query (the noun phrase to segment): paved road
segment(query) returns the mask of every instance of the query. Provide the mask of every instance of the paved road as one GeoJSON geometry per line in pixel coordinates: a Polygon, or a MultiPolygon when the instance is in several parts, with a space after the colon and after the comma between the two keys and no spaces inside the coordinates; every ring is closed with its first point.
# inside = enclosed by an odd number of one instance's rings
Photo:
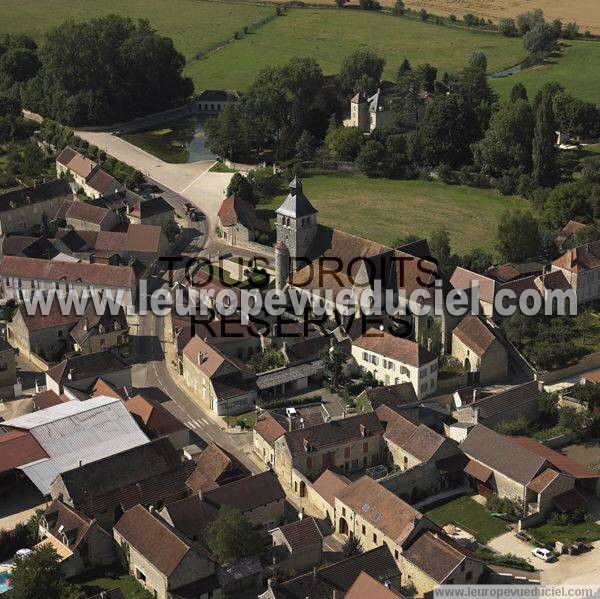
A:
{"type": "Polygon", "coordinates": [[[196,205],[206,216],[209,222],[207,230],[212,234],[217,223],[217,212],[225,196],[225,192],[233,173],[210,172],[210,168],[215,161],[203,161],[186,164],[173,164],[165,162],[153,156],[147,152],[114,135],[107,133],[76,131],[76,135],[102,149],[112,156],[139,170],[152,180],[169,191],[182,197],[196,205]]]}

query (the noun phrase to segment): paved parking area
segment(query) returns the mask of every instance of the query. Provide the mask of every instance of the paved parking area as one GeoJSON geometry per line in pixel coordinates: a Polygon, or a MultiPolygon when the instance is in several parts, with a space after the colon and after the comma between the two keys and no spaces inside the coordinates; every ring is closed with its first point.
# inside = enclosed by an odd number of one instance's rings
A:
{"type": "Polygon", "coordinates": [[[531,555],[532,545],[516,537],[513,531],[492,539],[487,545],[500,553],[512,553],[527,560],[535,567],[540,570],[540,578],[541,584],[549,585],[566,584],[597,584],[600,580],[600,541],[594,542],[592,550],[577,556],[561,555],[556,562],[547,563],[531,555]]]}

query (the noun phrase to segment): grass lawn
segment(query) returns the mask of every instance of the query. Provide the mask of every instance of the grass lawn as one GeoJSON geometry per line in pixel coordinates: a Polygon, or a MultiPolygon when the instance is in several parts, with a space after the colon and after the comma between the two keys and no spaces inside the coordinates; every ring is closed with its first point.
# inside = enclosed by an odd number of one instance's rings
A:
{"type": "Polygon", "coordinates": [[[243,26],[261,21],[264,17],[274,12],[274,8],[242,3],[206,2],[199,0],[170,0],[166,2],[159,0],[105,0],[98,2],[90,0],[0,0],[0,34],[11,33],[28,33],[39,41],[46,30],[59,25],[69,18],[79,21],[111,14],[147,19],[160,33],[173,39],[177,49],[185,55],[190,64],[197,54],[233,37],[234,32],[241,30],[243,26]]]}
{"type": "Polygon", "coordinates": [[[498,536],[506,532],[507,528],[503,521],[493,517],[487,509],[469,497],[463,496],[449,502],[439,507],[424,512],[427,517],[438,525],[442,527],[448,524],[452,523],[476,536],[479,542],[486,544],[493,538],[498,536]]]}
{"type": "Polygon", "coordinates": [[[120,587],[123,592],[125,599],[150,599],[152,596],[149,592],[142,588],[133,576],[122,572],[112,577],[107,576],[108,570],[103,571],[95,570],[71,579],[70,582],[82,585],[87,596],[100,593],[101,591],[110,590],[120,587]]]}
{"type": "Polygon", "coordinates": [[[234,416],[225,417],[227,424],[232,427],[239,425],[243,428],[251,429],[256,422],[257,415],[255,411],[251,411],[234,416]]]}
{"type": "Polygon", "coordinates": [[[530,100],[536,93],[546,82],[556,81],[562,84],[573,95],[583,100],[600,104],[600,87],[598,83],[598,66],[600,62],[600,42],[574,41],[566,48],[562,57],[557,60],[553,59],[550,64],[539,66],[511,76],[491,80],[492,87],[504,97],[508,96],[513,86],[519,82],[525,84],[530,100]]]}
{"type": "Polygon", "coordinates": [[[274,20],[252,33],[224,47],[207,58],[189,65],[187,69],[199,86],[210,88],[246,89],[263,65],[284,63],[294,56],[312,56],[317,59],[326,74],[336,73],[344,57],[357,49],[371,49],[386,59],[385,77],[394,78],[398,67],[405,56],[414,64],[429,62],[438,68],[441,75],[445,70],[456,71],[465,65],[473,52],[477,50],[485,52],[491,69],[495,71],[517,64],[526,56],[520,39],[510,39],[494,34],[476,33],[409,19],[401,19],[388,15],[362,11],[314,9],[293,9],[285,16],[274,20]]]}
{"type": "Polygon", "coordinates": [[[600,539],[600,525],[594,522],[585,522],[566,526],[558,526],[547,523],[537,527],[530,528],[527,532],[533,536],[541,545],[552,544],[557,541],[570,545],[578,541],[594,541],[600,539]]]}
{"type": "MultiPolygon", "coordinates": [[[[338,228],[371,240],[389,245],[396,238],[409,234],[413,234],[425,237],[438,227],[443,226],[449,230],[453,252],[463,253],[477,247],[493,250],[495,232],[501,213],[506,209],[524,205],[525,201],[514,197],[502,196],[497,191],[419,180],[402,180],[372,179],[360,174],[346,175],[324,175],[304,179],[304,192],[319,212],[318,218],[320,223],[338,228]]],[[[259,218],[273,218],[273,211],[283,202],[283,195],[258,205],[259,218]]]]}

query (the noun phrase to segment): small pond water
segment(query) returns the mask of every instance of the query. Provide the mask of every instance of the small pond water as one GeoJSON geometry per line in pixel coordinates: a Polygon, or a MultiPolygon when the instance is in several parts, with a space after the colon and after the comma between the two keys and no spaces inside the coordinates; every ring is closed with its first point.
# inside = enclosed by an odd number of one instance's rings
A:
{"type": "Polygon", "coordinates": [[[206,146],[206,137],[204,131],[205,116],[195,115],[164,123],[142,131],[121,134],[121,137],[127,141],[166,162],[173,163],[188,163],[205,160],[214,160],[215,156],[206,146]]]}
{"type": "Polygon", "coordinates": [[[9,573],[7,572],[0,572],[0,594],[4,593],[8,591],[10,587],[9,584],[9,573]]]}
{"type": "Polygon", "coordinates": [[[511,75],[516,74],[528,68],[526,61],[517,65],[515,65],[502,71],[490,74],[486,77],[491,78],[498,78],[505,77],[511,75]]]}

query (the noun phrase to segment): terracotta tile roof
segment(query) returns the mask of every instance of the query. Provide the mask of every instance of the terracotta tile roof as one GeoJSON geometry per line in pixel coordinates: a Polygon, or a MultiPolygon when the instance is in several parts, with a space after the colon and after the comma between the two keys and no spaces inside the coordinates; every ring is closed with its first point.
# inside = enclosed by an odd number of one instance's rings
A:
{"type": "Polygon", "coordinates": [[[225,506],[238,509],[243,512],[253,509],[259,506],[286,498],[285,493],[275,474],[272,470],[241,479],[201,494],[204,500],[218,507],[225,506]]]}
{"type": "Polygon", "coordinates": [[[123,390],[119,390],[113,385],[107,381],[100,377],[96,382],[91,392],[91,397],[102,396],[112,397],[123,400],[129,399],[127,395],[123,390]]]}
{"type": "MultiPolygon", "coordinates": [[[[43,516],[48,526],[48,532],[68,547],[73,552],[84,539],[92,524],[92,520],[80,513],[72,507],[65,504],[59,500],[53,500],[45,511],[43,516]]],[[[109,534],[99,529],[104,534],[109,534]]]]}
{"type": "Polygon", "coordinates": [[[336,473],[331,470],[327,469],[317,478],[313,484],[313,490],[325,500],[330,506],[334,507],[337,494],[347,487],[350,483],[349,479],[340,474],[336,473]]]}
{"type": "Polygon", "coordinates": [[[557,477],[561,475],[558,472],[550,468],[548,468],[539,475],[527,484],[527,488],[539,493],[543,492],[543,490],[557,477]]]}
{"type": "Polygon", "coordinates": [[[418,427],[418,423],[404,414],[399,413],[387,405],[381,405],[375,411],[379,419],[385,427],[385,432],[384,437],[395,444],[401,446],[407,441],[410,436],[414,434],[418,427]]]}
{"type": "Polygon", "coordinates": [[[564,236],[568,236],[572,235],[580,230],[584,229],[588,226],[585,224],[574,220],[570,220],[563,228],[561,232],[564,236]]]}
{"type": "Polygon", "coordinates": [[[489,468],[497,471],[523,485],[527,485],[539,473],[546,462],[545,459],[518,444],[511,438],[500,434],[479,424],[470,432],[465,440],[460,445],[461,450],[471,459],[481,463],[489,468]]]}
{"type": "Polygon", "coordinates": [[[55,281],[79,282],[92,285],[131,288],[135,283],[135,277],[132,268],[128,266],[117,266],[98,264],[91,264],[49,261],[40,259],[12,256],[5,256],[0,262],[0,274],[6,276],[55,281]]]}
{"type": "Polygon", "coordinates": [[[265,232],[270,232],[270,225],[256,216],[256,212],[254,206],[248,202],[233,195],[226,198],[221,205],[218,212],[218,216],[222,226],[225,227],[234,226],[238,223],[250,230],[255,229],[265,232]]]}
{"type": "Polygon", "coordinates": [[[24,304],[21,304],[18,309],[19,318],[22,318],[24,326],[30,333],[57,327],[65,327],[70,325],[74,325],[82,318],[73,312],[63,315],[61,311],[58,301],[52,301],[48,315],[42,314],[38,305],[35,314],[29,315],[24,304]]]}
{"type": "Polygon", "coordinates": [[[259,435],[272,447],[277,439],[283,435],[286,431],[286,430],[270,412],[266,411],[261,413],[258,417],[253,429],[259,435]]]}
{"type": "Polygon", "coordinates": [[[600,267],[600,240],[588,243],[569,250],[562,256],[553,262],[553,266],[572,272],[582,272],[600,267]]]}
{"type": "Polygon", "coordinates": [[[12,255],[29,257],[33,258],[52,259],[58,252],[52,243],[45,237],[39,237],[41,238],[13,235],[1,238],[1,255],[12,255]]]}
{"type": "Polygon", "coordinates": [[[429,461],[446,441],[444,437],[423,424],[419,424],[415,431],[408,438],[402,445],[402,449],[419,460],[423,462],[429,461]]]}
{"type": "Polygon", "coordinates": [[[557,270],[546,274],[539,277],[540,282],[541,282],[544,289],[552,290],[556,289],[565,290],[570,289],[571,287],[562,270],[557,270]]]}
{"type": "Polygon", "coordinates": [[[192,337],[183,350],[183,355],[189,359],[195,367],[208,377],[211,378],[228,359],[219,351],[212,347],[198,336],[192,337]]]}
{"type": "Polygon", "coordinates": [[[195,492],[205,491],[214,489],[219,486],[244,477],[246,473],[236,460],[222,449],[216,443],[210,442],[200,455],[194,459],[196,468],[186,482],[186,485],[195,492]]]}
{"type": "Polygon", "coordinates": [[[0,472],[6,472],[19,467],[48,457],[47,453],[45,452],[30,432],[14,430],[0,434],[0,472]]]}
{"type": "Polygon", "coordinates": [[[333,447],[360,439],[364,436],[383,435],[383,428],[376,414],[371,412],[366,414],[358,415],[310,427],[287,432],[282,436],[292,456],[305,454],[314,449],[318,450],[329,447],[333,447]]]}
{"type": "Polygon", "coordinates": [[[519,263],[515,264],[511,263],[503,264],[489,268],[485,271],[484,276],[494,279],[502,284],[508,283],[520,278],[539,275],[543,272],[544,268],[542,264],[535,262],[529,262],[527,263],[519,263]]]}
{"type": "Polygon", "coordinates": [[[191,551],[198,552],[208,558],[207,552],[198,545],[188,540],[165,522],[162,518],[150,512],[139,504],[126,512],[117,523],[114,528],[127,542],[165,576],[169,577],[173,574],[184,558],[191,551]]]}
{"type": "Polygon", "coordinates": [[[464,472],[470,476],[481,482],[486,483],[489,479],[493,473],[493,471],[485,465],[474,460],[469,460],[464,468],[464,472]]]}
{"type": "Polygon", "coordinates": [[[56,236],[56,239],[66,246],[71,252],[81,252],[89,250],[94,247],[98,233],[97,231],[90,231],[67,229],[59,229],[56,236]]]}
{"type": "Polygon", "coordinates": [[[52,390],[47,390],[37,394],[33,397],[33,401],[37,409],[40,410],[57,405],[67,400],[63,399],[52,390]]]}
{"type": "Polygon", "coordinates": [[[152,438],[156,438],[172,434],[180,431],[187,430],[184,424],[183,424],[164,407],[151,398],[139,394],[125,401],[124,405],[145,432],[152,438]]]}
{"type": "Polygon", "coordinates": [[[395,385],[379,386],[365,389],[364,394],[370,403],[373,410],[376,410],[379,406],[384,405],[395,407],[401,407],[419,402],[412,383],[407,382],[395,385]]]}
{"type": "Polygon", "coordinates": [[[59,163],[83,178],[87,179],[98,166],[95,162],[87,158],[78,152],[68,147],[61,152],[55,161],[59,163]]]}
{"type": "Polygon", "coordinates": [[[37,204],[51,200],[73,198],[73,191],[68,183],[63,179],[54,179],[45,183],[39,183],[34,186],[7,192],[0,195],[0,212],[7,212],[11,210],[15,210],[27,204],[37,204]]]}
{"type": "Polygon", "coordinates": [[[419,344],[406,338],[398,337],[386,331],[382,331],[373,327],[353,342],[354,345],[360,348],[400,362],[406,364],[418,367],[436,360],[437,356],[419,344]]]}
{"type": "Polygon", "coordinates": [[[338,493],[336,500],[347,506],[366,520],[375,528],[401,546],[414,529],[418,520],[422,519],[423,515],[369,476],[363,476],[338,493]]]}
{"type": "Polygon", "coordinates": [[[561,472],[578,479],[595,478],[600,478],[600,472],[596,472],[558,452],[528,437],[517,436],[509,438],[519,446],[542,458],[551,464],[561,472]]]}
{"type": "Polygon", "coordinates": [[[582,376],[585,380],[586,381],[591,383],[596,384],[600,383],[600,369],[597,369],[590,371],[583,374],[582,376]]]}
{"type": "Polygon", "coordinates": [[[99,251],[130,252],[150,253],[159,251],[163,233],[161,227],[151,225],[137,224],[129,224],[128,228],[126,232],[107,231],[100,231],[97,236],[94,249],[99,251]]]}
{"type": "Polygon", "coordinates": [[[470,314],[463,318],[456,328],[453,330],[453,334],[461,341],[471,349],[479,356],[484,355],[496,339],[495,335],[491,331],[477,316],[470,314]]]}
{"type": "Polygon", "coordinates": [[[87,184],[93,189],[103,195],[113,193],[120,189],[122,186],[114,177],[102,169],[98,168],[87,181],[87,184]]]}
{"type": "Polygon", "coordinates": [[[397,599],[403,596],[380,583],[365,572],[361,572],[361,573],[345,595],[345,599],[397,599]]]}
{"type": "Polygon", "coordinates": [[[495,294],[496,282],[492,279],[483,275],[470,271],[461,267],[457,267],[454,272],[450,280],[451,285],[456,289],[461,289],[466,291],[470,290],[472,283],[477,281],[479,284],[479,297],[481,301],[493,304],[495,294]]]}
{"type": "Polygon", "coordinates": [[[301,550],[307,547],[317,546],[321,546],[323,541],[323,537],[319,528],[314,518],[310,517],[305,517],[300,520],[283,525],[279,528],[285,539],[291,552],[301,550]]]}
{"type": "Polygon", "coordinates": [[[66,212],[65,217],[66,219],[79,220],[100,225],[109,214],[109,210],[101,207],[95,206],[83,201],[75,200],[69,207],[66,212]]]}
{"type": "Polygon", "coordinates": [[[442,584],[457,569],[467,556],[464,551],[457,545],[448,540],[444,535],[427,531],[422,534],[411,544],[409,548],[403,551],[403,557],[424,572],[437,583],[442,584]],[[432,559],[434,555],[436,559],[432,559]]]}

